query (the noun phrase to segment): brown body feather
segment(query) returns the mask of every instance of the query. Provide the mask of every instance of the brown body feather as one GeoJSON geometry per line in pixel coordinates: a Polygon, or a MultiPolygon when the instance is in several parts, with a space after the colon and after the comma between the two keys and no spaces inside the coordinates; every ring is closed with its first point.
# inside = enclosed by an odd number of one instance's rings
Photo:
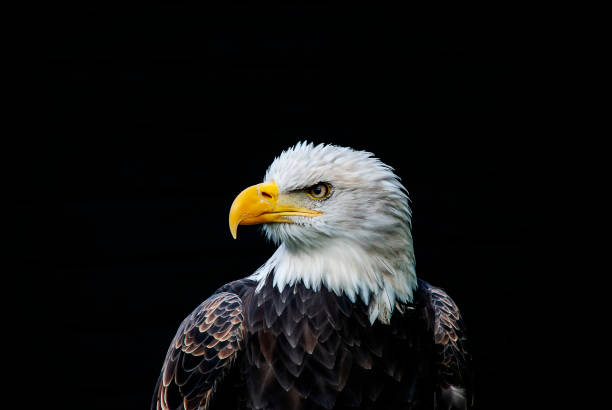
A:
{"type": "Polygon", "coordinates": [[[167,354],[157,386],[152,407],[158,410],[175,409],[193,409],[208,408],[211,397],[217,385],[228,371],[240,350],[244,335],[242,300],[235,294],[226,292],[218,292],[204,302],[190,315],[184,320],[171,344],[167,354]]]}
{"type": "MultiPolygon", "coordinates": [[[[246,279],[227,284],[196,309],[182,324],[169,349],[153,399],[152,409],[213,409],[217,394],[212,395],[221,384],[229,388],[217,393],[230,396],[237,407],[260,409],[389,409],[467,408],[470,403],[469,362],[463,325],[457,307],[444,291],[420,280],[413,304],[403,306],[394,313],[390,324],[369,323],[367,306],[360,301],[354,303],[323,288],[315,292],[298,283],[279,292],[269,278],[259,292],[255,292],[256,282],[246,279]],[[458,389],[467,389],[462,402],[455,393],[458,389]]],[[[217,398],[226,403],[225,396],[217,398]]]]}

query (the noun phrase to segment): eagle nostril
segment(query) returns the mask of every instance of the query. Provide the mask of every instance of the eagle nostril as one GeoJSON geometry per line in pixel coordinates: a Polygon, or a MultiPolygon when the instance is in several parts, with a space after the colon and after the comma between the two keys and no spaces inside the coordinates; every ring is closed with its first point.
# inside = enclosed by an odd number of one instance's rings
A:
{"type": "Polygon", "coordinates": [[[266,198],[271,199],[272,197],[273,196],[265,192],[261,192],[261,195],[266,198]]]}

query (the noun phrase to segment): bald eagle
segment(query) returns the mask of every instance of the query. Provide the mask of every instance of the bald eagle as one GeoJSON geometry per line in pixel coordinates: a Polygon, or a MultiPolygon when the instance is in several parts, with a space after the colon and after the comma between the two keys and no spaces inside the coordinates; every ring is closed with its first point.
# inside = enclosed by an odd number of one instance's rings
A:
{"type": "Polygon", "coordinates": [[[153,397],[152,409],[215,409],[215,401],[232,404],[232,408],[265,409],[464,409],[472,406],[470,361],[462,318],[456,305],[445,291],[417,278],[411,231],[411,214],[407,192],[391,168],[367,152],[331,145],[315,145],[303,142],[283,152],[269,166],[263,182],[245,189],[234,200],[229,213],[229,228],[235,239],[239,225],[262,224],[265,235],[279,246],[268,261],[250,276],[224,285],[192,312],[182,323],[168,350],[153,397]]]}

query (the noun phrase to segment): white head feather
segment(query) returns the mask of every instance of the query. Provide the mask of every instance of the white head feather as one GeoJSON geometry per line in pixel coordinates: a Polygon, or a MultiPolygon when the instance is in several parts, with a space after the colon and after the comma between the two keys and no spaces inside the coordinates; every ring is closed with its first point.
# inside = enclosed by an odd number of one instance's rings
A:
{"type": "Polygon", "coordinates": [[[280,290],[301,280],[306,287],[316,290],[323,286],[339,295],[343,293],[353,301],[359,296],[369,307],[371,321],[378,319],[384,323],[388,323],[395,307],[401,302],[411,302],[416,284],[415,263],[411,232],[411,214],[407,192],[391,168],[367,152],[337,146],[302,142],[285,151],[275,159],[267,171],[263,182],[275,181],[281,194],[302,190],[321,182],[330,183],[333,193],[325,200],[310,200],[307,207],[323,212],[319,217],[291,217],[293,224],[273,223],[262,226],[267,236],[280,246],[275,253],[252,277],[263,284],[267,275],[274,272],[274,284],[280,290]]]}

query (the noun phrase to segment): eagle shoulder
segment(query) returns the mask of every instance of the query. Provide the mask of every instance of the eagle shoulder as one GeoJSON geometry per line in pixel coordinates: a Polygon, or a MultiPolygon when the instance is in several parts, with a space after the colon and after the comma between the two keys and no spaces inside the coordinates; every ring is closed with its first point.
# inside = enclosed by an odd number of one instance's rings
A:
{"type": "Polygon", "coordinates": [[[152,410],[185,409],[208,409],[211,398],[218,384],[228,372],[242,348],[244,333],[243,302],[237,294],[226,291],[222,288],[196,308],[181,324],[168,350],[155,390],[151,407],[152,410]]]}
{"type": "Polygon", "coordinates": [[[465,326],[459,308],[450,296],[442,289],[431,285],[423,280],[419,280],[417,297],[425,306],[426,319],[433,335],[436,392],[435,396],[436,408],[453,409],[464,409],[471,408],[473,401],[471,360],[465,326]]]}

